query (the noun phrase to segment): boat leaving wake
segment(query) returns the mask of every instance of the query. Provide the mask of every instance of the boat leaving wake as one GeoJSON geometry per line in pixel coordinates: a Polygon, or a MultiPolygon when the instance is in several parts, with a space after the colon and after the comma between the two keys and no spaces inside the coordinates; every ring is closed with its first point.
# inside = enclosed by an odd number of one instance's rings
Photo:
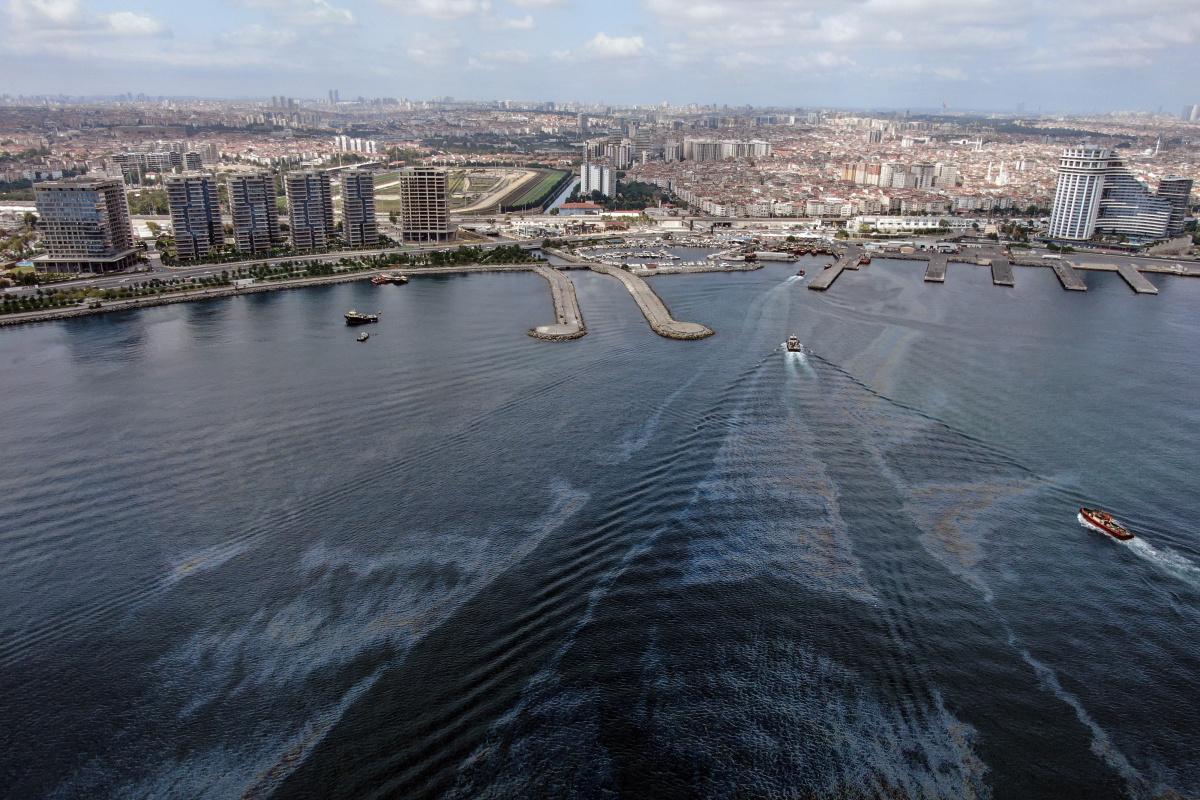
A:
{"type": "Polygon", "coordinates": [[[1179,578],[1194,588],[1200,589],[1200,566],[1188,558],[1168,548],[1160,549],[1156,548],[1139,537],[1124,543],[1134,553],[1170,574],[1179,578]]]}

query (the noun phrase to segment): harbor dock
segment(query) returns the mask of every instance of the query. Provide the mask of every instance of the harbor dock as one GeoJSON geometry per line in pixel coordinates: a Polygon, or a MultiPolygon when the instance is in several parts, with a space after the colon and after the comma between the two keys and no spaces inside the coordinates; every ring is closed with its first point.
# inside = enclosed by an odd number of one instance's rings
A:
{"type": "Polygon", "coordinates": [[[1158,294],[1159,290],[1131,264],[1126,263],[1117,265],[1117,271],[1135,292],[1139,294],[1158,294]]]}
{"type": "Polygon", "coordinates": [[[1011,287],[1015,286],[1015,279],[1011,263],[1007,258],[1001,257],[992,257],[990,266],[992,275],[992,281],[994,285],[1011,287]]]}
{"type": "Polygon", "coordinates": [[[1074,291],[1086,291],[1087,287],[1081,277],[1071,264],[1065,260],[1056,259],[1051,262],[1052,267],[1059,279],[1064,289],[1074,291]]]}
{"type": "Polygon", "coordinates": [[[535,265],[532,270],[547,280],[550,284],[557,324],[539,326],[529,331],[529,335],[539,339],[554,340],[567,340],[580,338],[586,334],[586,328],[580,311],[573,281],[561,271],[545,265],[535,265]]]}
{"type": "Polygon", "coordinates": [[[863,252],[861,248],[851,246],[846,249],[834,265],[820,272],[808,285],[809,290],[825,291],[829,288],[845,269],[859,269],[858,261],[863,252]]]}
{"type": "Polygon", "coordinates": [[[931,253],[924,277],[924,281],[942,283],[945,281],[949,257],[947,253],[931,253]]]}
{"type": "Polygon", "coordinates": [[[623,283],[643,313],[652,330],[656,333],[667,338],[686,340],[700,339],[713,335],[714,331],[698,323],[680,322],[673,319],[662,301],[645,281],[623,269],[603,264],[590,264],[593,271],[615,277],[623,283]]]}

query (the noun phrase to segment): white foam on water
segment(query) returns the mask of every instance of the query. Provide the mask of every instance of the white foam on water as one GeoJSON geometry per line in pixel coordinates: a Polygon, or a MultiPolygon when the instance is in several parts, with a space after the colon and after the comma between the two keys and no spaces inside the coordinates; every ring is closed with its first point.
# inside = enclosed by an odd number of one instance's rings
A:
{"type": "Polygon", "coordinates": [[[1132,552],[1169,574],[1180,579],[1194,588],[1200,589],[1200,566],[1187,557],[1168,548],[1157,548],[1141,537],[1137,537],[1131,540],[1122,543],[1132,552]]]}

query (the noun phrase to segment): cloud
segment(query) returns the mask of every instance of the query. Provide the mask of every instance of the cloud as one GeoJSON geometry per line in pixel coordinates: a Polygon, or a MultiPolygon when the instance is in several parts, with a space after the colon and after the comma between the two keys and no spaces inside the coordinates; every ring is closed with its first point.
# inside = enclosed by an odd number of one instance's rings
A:
{"type": "Polygon", "coordinates": [[[504,30],[531,30],[536,27],[536,23],[532,15],[527,14],[522,18],[516,19],[512,18],[496,17],[493,23],[494,27],[504,30]]]}
{"type": "Polygon", "coordinates": [[[355,14],[349,9],[336,7],[326,0],[244,0],[245,6],[253,8],[265,8],[270,10],[274,18],[287,24],[320,27],[347,27],[357,25],[358,21],[355,14]]]}
{"type": "Polygon", "coordinates": [[[417,33],[409,37],[405,50],[410,59],[430,65],[439,65],[450,62],[462,49],[462,43],[456,36],[436,33],[417,33]]]}
{"type": "Polygon", "coordinates": [[[643,37],[639,36],[625,37],[610,37],[605,32],[601,31],[580,49],[580,55],[585,57],[605,59],[610,58],[627,58],[641,55],[645,49],[645,43],[643,37]]]}
{"type": "Polygon", "coordinates": [[[491,0],[374,0],[381,5],[401,13],[437,19],[458,19],[470,16],[490,13],[492,9],[491,0]]]}
{"type": "Polygon", "coordinates": [[[541,9],[558,8],[563,7],[567,4],[568,0],[507,0],[512,4],[522,8],[533,9],[541,9]]]}
{"type": "Polygon", "coordinates": [[[267,28],[261,25],[254,25],[247,28],[225,33],[220,38],[222,42],[236,47],[247,48],[275,48],[287,46],[295,43],[299,38],[296,32],[290,29],[267,28]]]}
{"type": "Polygon", "coordinates": [[[14,29],[53,38],[57,34],[84,34],[120,37],[153,37],[171,34],[165,23],[151,16],[128,11],[103,14],[92,10],[80,0],[10,0],[7,7],[7,14],[14,29]]]}

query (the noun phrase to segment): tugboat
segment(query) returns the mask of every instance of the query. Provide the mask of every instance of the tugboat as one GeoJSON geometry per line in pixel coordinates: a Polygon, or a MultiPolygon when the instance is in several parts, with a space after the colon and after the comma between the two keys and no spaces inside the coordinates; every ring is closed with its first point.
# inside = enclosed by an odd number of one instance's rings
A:
{"type": "Polygon", "coordinates": [[[865,255],[859,258],[859,265],[869,265],[871,262],[871,258],[869,255],[865,255]]]}
{"type": "Polygon", "coordinates": [[[794,352],[803,353],[804,351],[803,346],[797,336],[793,334],[786,341],[786,348],[788,352],[794,352]]]}
{"type": "Polygon", "coordinates": [[[358,312],[353,309],[345,315],[345,320],[348,325],[360,325],[378,322],[378,315],[364,314],[358,312]]]}
{"type": "Polygon", "coordinates": [[[383,274],[379,274],[371,278],[371,282],[376,285],[383,285],[390,282],[387,276],[383,274]]]}
{"type": "Polygon", "coordinates": [[[369,337],[369,333],[364,331],[357,338],[357,342],[366,342],[369,337]]]}
{"type": "Polygon", "coordinates": [[[402,285],[407,283],[409,279],[406,275],[389,274],[385,276],[386,282],[398,285],[402,285]]]}
{"type": "Polygon", "coordinates": [[[1133,534],[1118,524],[1111,515],[1100,510],[1081,508],[1077,518],[1083,526],[1108,535],[1120,541],[1127,541],[1135,538],[1133,534]]]}

